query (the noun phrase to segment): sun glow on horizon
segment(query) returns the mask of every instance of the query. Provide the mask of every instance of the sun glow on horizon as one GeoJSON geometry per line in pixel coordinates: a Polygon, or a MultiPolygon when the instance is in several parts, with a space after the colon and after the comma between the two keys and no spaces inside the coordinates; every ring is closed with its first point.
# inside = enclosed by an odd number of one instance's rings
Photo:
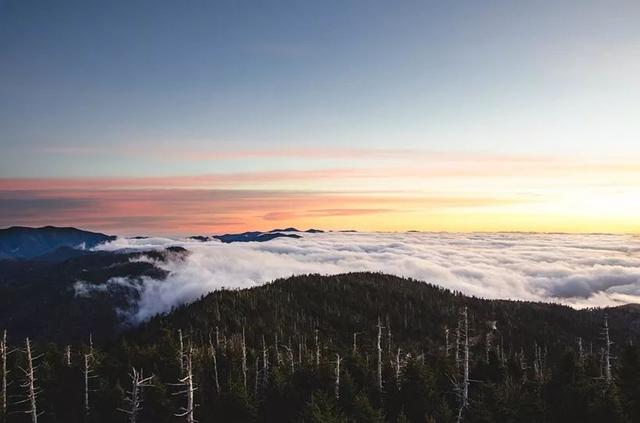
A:
{"type": "MultiPolygon", "coordinates": [[[[562,159],[555,157],[415,152],[380,151],[376,153],[383,163],[371,162],[359,152],[333,150],[326,153],[327,157],[339,157],[350,164],[338,163],[328,168],[310,161],[304,170],[257,170],[180,176],[113,178],[22,178],[0,179],[0,200],[8,205],[0,215],[0,223],[32,225],[77,225],[126,234],[148,233],[182,235],[252,230],[266,230],[284,226],[315,227],[323,229],[351,229],[371,231],[403,231],[410,230],[459,232],[482,231],[589,232],[640,233],[640,185],[640,166],[629,160],[610,160],[562,159]],[[46,214],[39,213],[43,207],[49,208],[46,214]]],[[[296,150],[294,154],[304,160],[315,152],[296,150]]],[[[278,151],[264,155],[271,161],[278,151]]]]}

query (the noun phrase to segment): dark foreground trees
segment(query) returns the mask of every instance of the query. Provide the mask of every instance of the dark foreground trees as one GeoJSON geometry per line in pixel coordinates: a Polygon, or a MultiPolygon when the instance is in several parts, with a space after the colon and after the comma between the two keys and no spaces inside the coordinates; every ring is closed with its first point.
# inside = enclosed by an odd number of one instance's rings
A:
{"type": "MultiPolygon", "coordinates": [[[[44,355],[37,359],[37,413],[41,422],[358,422],[640,422],[640,350],[634,334],[627,329],[635,315],[624,314],[624,320],[615,309],[608,310],[607,328],[603,310],[576,311],[562,306],[518,302],[492,301],[470,298],[425,284],[380,274],[359,273],[332,277],[302,276],[249,290],[217,292],[164,316],[157,317],[113,343],[92,346],[88,341],[74,345],[37,344],[33,348],[44,355]]],[[[8,408],[3,417],[8,422],[32,421],[25,403],[17,402],[28,394],[23,369],[29,374],[28,356],[17,348],[22,341],[13,342],[0,344],[6,355],[8,408]]]]}

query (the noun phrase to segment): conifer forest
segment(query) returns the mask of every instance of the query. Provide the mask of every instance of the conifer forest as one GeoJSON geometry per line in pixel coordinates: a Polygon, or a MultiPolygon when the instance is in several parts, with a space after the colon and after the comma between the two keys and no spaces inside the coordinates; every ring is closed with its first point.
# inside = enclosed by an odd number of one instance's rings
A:
{"type": "Polygon", "coordinates": [[[218,291],[102,340],[90,333],[70,343],[16,336],[4,330],[0,346],[2,381],[2,422],[319,422],[640,422],[640,310],[634,305],[613,308],[577,310],[562,305],[472,298],[425,283],[379,273],[350,273],[333,276],[296,276],[251,289],[218,291]]]}

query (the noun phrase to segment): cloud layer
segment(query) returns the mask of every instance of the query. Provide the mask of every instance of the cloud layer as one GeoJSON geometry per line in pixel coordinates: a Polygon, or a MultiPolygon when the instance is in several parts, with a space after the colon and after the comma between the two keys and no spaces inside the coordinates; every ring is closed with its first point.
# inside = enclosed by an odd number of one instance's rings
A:
{"type": "Polygon", "coordinates": [[[156,264],[171,272],[166,281],[145,279],[140,289],[141,295],[136,320],[142,320],[156,313],[169,310],[172,306],[193,300],[211,291],[222,288],[244,288],[262,284],[277,278],[306,273],[332,274],[353,271],[377,271],[420,279],[471,295],[493,298],[554,301],[579,307],[613,305],[640,301],[640,237],[597,234],[583,235],[515,233],[334,233],[306,234],[300,239],[281,238],[265,243],[244,243],[224,244],[217,241],[200,242],[162,238],[134,239],[121,238],[99,248],[105,250],[131,249],[138,250],[158,249],[173,245],[185,247],[192,252],[187,259],[156,264]]]}

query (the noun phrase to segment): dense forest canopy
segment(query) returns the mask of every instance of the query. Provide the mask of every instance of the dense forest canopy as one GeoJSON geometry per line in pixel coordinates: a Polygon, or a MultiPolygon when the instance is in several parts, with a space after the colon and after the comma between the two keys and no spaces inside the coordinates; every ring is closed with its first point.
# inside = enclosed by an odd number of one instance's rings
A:
{"type": "MultiPolygon", "coordinates": [[[[352,273],[333,276],[306,275],[289,278],[251,289],[214,292],[189,305],[182,306],[165,315],[160,315],[114,339],[85,336],[83,341],[69,344],[38,342],[30,346],[35,378],[35,405],[41,421],[64,422],[168,422],[181,421],[220,422],[407,422],[542,422],[631,422],[640,420],[640,350],[638,346],[640,311],[634,306],[603,309],[576,310],[562,305],[472,298],[425,283],[377,273],[352,273]]],[[[5,422],[31,421],[29,393],[29,362],[24,339],[15,339],[9,331],[5,345],[8,387],[5,422]]]]}

